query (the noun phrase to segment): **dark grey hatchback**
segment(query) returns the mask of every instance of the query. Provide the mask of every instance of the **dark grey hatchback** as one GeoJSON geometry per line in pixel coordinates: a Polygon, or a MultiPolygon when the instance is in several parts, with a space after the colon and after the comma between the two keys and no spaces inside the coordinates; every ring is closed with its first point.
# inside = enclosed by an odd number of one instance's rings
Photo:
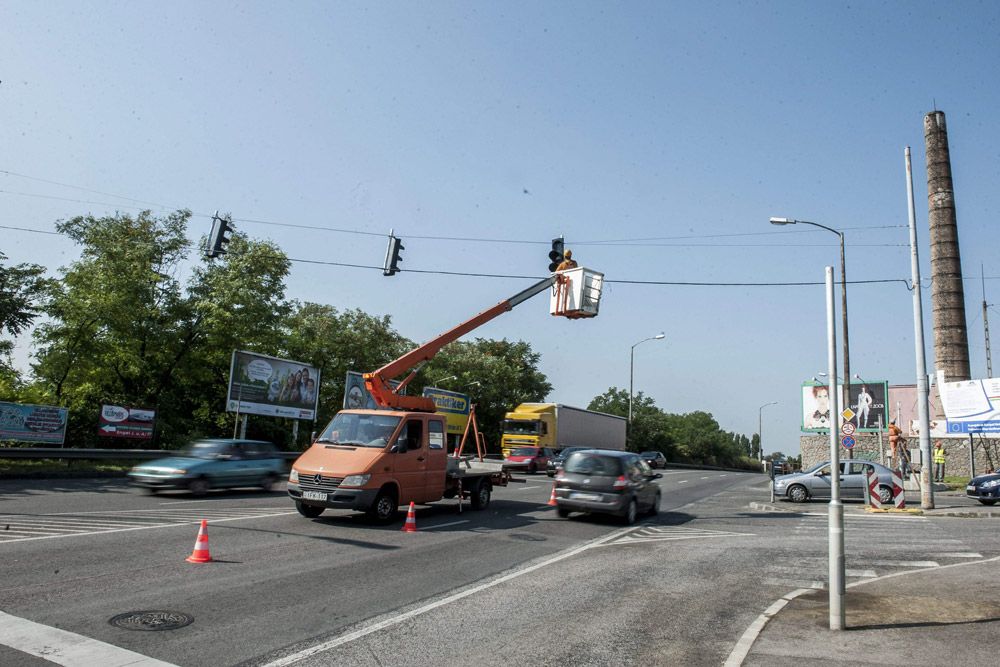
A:
{"type": "Polygon", "coordinates": [[[617,515],[627,524],[634,523],[640,512],[654,514],[658,513],[661,496],[659,485],[654,481],[661,478],[662,474],[654,473],[647,463],[636,453],[592,449],[573,452],[567,459],[555,482],[555,497],[559,516],[565,518],[573,511],[617,515]]]}

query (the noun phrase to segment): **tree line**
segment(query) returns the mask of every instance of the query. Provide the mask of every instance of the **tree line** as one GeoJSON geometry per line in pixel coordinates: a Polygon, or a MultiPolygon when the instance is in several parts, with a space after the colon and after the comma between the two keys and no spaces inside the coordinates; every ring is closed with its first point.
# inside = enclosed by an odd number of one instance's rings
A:
{"type": "MultiPolygon", "coordinates": [[[[186,238],[191,212],[183,210],[159,217],[146,210],[136,215],[82,216],[58,222],[56,229],[79,245],[79,258],[47,279],[45,267],[28,264],[6,266],[0,254],[0,386],[0,400],[57,405],[70,408],[67,446],[110,447],[127,445],[98,436],[97,423],[102,403],[156,409],[156,446],[174,449],[197,437],[232,436],[235,416],[225,410],[232,351],[239,349],[307,363],[321,370],[318,428],[342,406],[347,371],[373,371],[416,345],[392,327],[391,317],[286,298],[290,260],[277,245],[234,232],[224,256],[208,259],[186,238]],[[29,373],[21,373],[11,362],[13,339],[32,329],[33,357],[29,373]]],[[[414,394],[432,385],[469,394],[489,443],[497,450],[503,414],[519,403],[544,400],[553,387],[539,368],[540,356],[527,342],[478,338],[448,344],[408,385],[414,394]]],[[[655,407],[652,400],[641,393],[635,397],[630,447],[638,451],[660,449],[672,460],[735,466],[752,452],[756,438],[723,432],[708,412],[672,416],[655,407]]],[[[291,421],[256,416],[249,421],[247,436],[270,440],[288,448],[299,448],[307,441],[291,442],[291,421]]],[[[628,393],[613,387],[590,403],[590,409],[627,415],[628,393]]]]}

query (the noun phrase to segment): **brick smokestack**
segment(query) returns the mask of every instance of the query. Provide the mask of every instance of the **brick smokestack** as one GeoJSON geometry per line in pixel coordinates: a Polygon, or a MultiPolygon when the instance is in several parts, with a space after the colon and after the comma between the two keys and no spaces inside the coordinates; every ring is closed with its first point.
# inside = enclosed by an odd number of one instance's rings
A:
{"type": "Polygon", "coordinates": [[[928,188],[930,256],[931,260],[934,349],[937,370],[944,372],[946,382],[971,379],[962,274],[949,146],[944,112],[934,111],[924,117],[928,188]]]}

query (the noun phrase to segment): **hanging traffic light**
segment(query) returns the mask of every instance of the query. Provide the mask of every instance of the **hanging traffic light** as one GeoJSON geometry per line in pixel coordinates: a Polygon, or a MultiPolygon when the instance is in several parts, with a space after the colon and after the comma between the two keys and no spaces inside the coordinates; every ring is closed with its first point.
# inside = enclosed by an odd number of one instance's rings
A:
{"type": "Polygon", "coordinates": [[[551,250],[549,254],[549,258],[551,262],[549,265],[549,272],[555,272],[559,264],[563,262],[564,258],[564,241],[563,236],[552,240],[551,245],[551,250]]]}
{"type": "Polygon", "coordinates": [[[227,235],[234,231],[229,217],[221,218],[217,211],[213,218],[213,225],[207,244],[205,255],[210,258],[215,258],[226,253],[225,246],[229,243],[230,239],[227,235]]]}
{"type": "Polygon", "coordinates": [[[401,261],[400,252],[405,249],[401,242],[401,238],[396,238],[390,233],[384,265],[383,276],[392,276],[400,271],[398,264],[401,261]]]}

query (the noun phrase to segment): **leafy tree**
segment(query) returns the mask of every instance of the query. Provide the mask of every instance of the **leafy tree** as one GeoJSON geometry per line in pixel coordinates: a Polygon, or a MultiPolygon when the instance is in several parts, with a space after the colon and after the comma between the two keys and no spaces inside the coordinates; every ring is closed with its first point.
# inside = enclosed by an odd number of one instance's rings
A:
{"type": "MultiPolygon", "coordinates": [[[[8,258],[0,251],[0,335],[17,336],[30,327],[40,313],[45,299],[53,283],[43,277],[44,267],[33,264],[20,264],[13,266],[4,266],[2,261],[8,258]]],[[[13,347],[13,340],[0,339],[0,399],[17,399],[17,394],[22,388],[22,379],[12,363],[10,357],[13,347]]]]}

